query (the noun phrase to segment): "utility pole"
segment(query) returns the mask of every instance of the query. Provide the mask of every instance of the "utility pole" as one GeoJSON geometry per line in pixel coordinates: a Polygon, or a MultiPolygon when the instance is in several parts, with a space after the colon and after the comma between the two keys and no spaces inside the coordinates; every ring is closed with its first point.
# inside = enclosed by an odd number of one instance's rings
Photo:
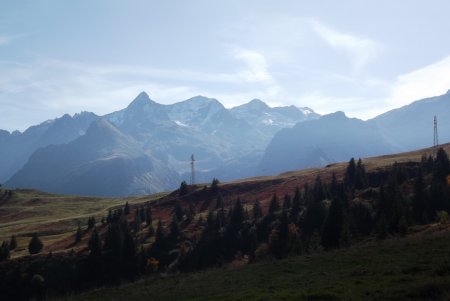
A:
{"type": "Polygon", "coordinates": [[[191,185],[194,185],[195,183],[195,168],[194,164],[195,160],[194,158],[194,154],[192,154],[191,157],[191,185]]]}
{"type": "Polygon", "coordinates": [[[437,147],[439,145],[438,138],[438,133],[437,122],[437,118],[438,117],[434,116],[434,138],[433,147],[437,147]]]}

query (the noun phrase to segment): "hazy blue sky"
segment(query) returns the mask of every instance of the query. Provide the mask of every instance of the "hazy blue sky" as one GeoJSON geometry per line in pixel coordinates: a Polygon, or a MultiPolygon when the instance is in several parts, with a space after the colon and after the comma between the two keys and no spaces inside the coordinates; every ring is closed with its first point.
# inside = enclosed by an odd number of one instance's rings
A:
{"type": "Polygon", "coordinates": [[[241,0],[205,1],[187,0],[183,1],[43,0],[0,0],[0,129],[24,129],[30,125],[68,113],[72,114],[84,110],[102,114],[123,108],[142,90],[147,91],[153,100],[163,103],[173,103],[199,94],[216,98],[230,108],[258,97],[271,105],[287,105],[308,106],[322,114],[342,110],[351,116],[367,119],[377,114],[421,98],[445,93],[450,87],[450,1],[330,1],[249,1],[241,0]]]}

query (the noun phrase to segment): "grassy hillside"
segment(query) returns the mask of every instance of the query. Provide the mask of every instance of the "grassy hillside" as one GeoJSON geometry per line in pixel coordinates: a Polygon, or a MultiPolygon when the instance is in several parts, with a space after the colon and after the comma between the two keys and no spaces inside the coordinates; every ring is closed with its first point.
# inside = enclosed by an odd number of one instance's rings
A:
{"type": "MultiPolygon", "coordinates": [[[[5,199],[0,202],[0,241],[7,240],[13,235],[17,236],[18,248],[11,254],[13,258],[19,256],[28,255],[27,245],[33,232],[38,232],[45,246],[44,252],[54,251],[53,252],[71,248],[70,243],[63,242],[73,242],[73,236],[77,228],[78,222],[85,228],[88,217],[94,216],[98,222],[103,217],[107,215],[108,209],[123,206],[127,201],[131,204],[138,204],[161,197],[163,194],[141,197],[117,198],[100,198],[56,195],[48,194],[44,192],[33,190],[14,190],[10,198],[5,199]]],[[[0,196],[4,192],[0,189],[0,196]]]]}
{"type": "Polygon", "coordinates": [[[394,238],[381,242],[369,241],[349,249],[306,256],[293,257],[278,261],[247,265],[238,268],[214,269],[202,272],[163,277],[150,277],[137,283],[113,288],[103,288],[77,296],[70,297],[63,299],[68,301],[87,300],[157,300],[161,301],[178,300],[448,300],[450,296],[450,228],[445,225],[430,225],[416,228],[417,233],[404,238],[394,238]]]}

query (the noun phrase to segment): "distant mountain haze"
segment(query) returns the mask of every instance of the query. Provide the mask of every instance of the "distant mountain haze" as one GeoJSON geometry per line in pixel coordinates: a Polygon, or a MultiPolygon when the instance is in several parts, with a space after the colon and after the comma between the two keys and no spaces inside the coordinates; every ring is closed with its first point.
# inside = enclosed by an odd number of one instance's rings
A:
{"type": "Polygon", "coordinates": [[[311,120],[319,116],[310,109],[292,107],[271,108],[261,101],[254,100],[241,106],[228,110],[217,100],[201,96],[197,96],[182,102],[164,106],[152,100],[143,91],[125,109],[100,117],[90,113],[84,113],[71,117],[67,115],[31,128],[23,133],[0,132],[0,141],[11,146],[5,152],[18,163],[9,174],[5,172],[2,181],[10,177],[5,184],[10,187],[23,187],[36,188],[52,192],[88,195],[121,196],[125,195],[149,193],[176,188],[182,180],[189,179],[190,168],[189,159],[191,154],[196,154],[196,177],[198,182],[209,182],[213,176],[225,180],[255,175],[256,168],[267,145],[277,130],[307,120],[311,120]],[[39,142],[38,147],[29,147],[27,155],[15,158],[13,136],[17,136],[28,143],[35,140],[39,142]],[[61,127],[59,132],[52,128],[61,119],[70,120],[72,127],[61,127]],[[80,122],[82,116],[90,116],[89,122],[80,122]],[[27,139],[33,129],[37,133],[27,139]],[[67,136],[62,140],[63,133],[67,129],[67,136]]]}
{"type": "Polygon", "coordinates": [[[257,173],[266,174],[272,174],[285,171],[324,165],[335,162],[348,160],[352,157],[366,157],[429,147],[433,145],[433,118],[437,115],[439,142],[444,143],[450,141],[450,92],[443,95],[416,101],[406,106],[387,112],[367,121],[346,117],[343,111],[323,116],[315,120],[299,123],[293,127],[281,130],[277,133],[269,144],[260,163],[257,173]]]}
{"type": "Polygon", "coordinates": [[[433,115],[438,117],[439,138],[442,143],[450,141],[450,94],[419,100],[407,106],[387,112],[367,121],[347,117],[343,111],[321,116],[309,108],[300,108],[293,106],[271,108],[261,100],[256,99],[228,110],[218,100],[200,96],[169,105],[158,104],[143,91],[124,109],[102,116],[86,112],[72,116],[66,115],[29,128],[24,133],[0,131],[0,179],[8,187],[36,188],[50,192],[102,196],[120,196],[152,193],[177,188],[182,180],[188,181],[190,177],[190,155],[195,154],[196,182],[210,182],[213,177],[223,180],[227,180],[260,175],[269,175],[296,169],[320,166],[339,161],[346,161],[353,157],[365,157],[415,149],[430,146],[433,141],[433,115]]]}

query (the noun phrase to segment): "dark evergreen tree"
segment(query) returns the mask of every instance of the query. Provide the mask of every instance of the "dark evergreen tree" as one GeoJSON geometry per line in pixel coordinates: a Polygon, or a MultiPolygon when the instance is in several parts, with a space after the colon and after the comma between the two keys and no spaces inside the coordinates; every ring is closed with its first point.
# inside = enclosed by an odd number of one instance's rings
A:
{"type": "Polygon", "coordinates": [[[219,209],[224,207],[224,201],[223,197],[221,193],[220,192],[217,198],[216,207],[216,209],[219,209]]]}
{"type": "Polygon", "coordinates": [[[144,207],[142,206],[140,206],[139,210],[140,218],[141,222],[146,220],[144,207]]]}
{"type": "Polygon", "coordinates": [[[430,210],[427,210],[427,205],[425,188],[425,184],[422,172],[422,169],[418,169],[418,174],[414,182],[414,193],[412,201],[412,207],[414,220],[419,223],[424,223],[426,220],[427,212],[430,210]]]}
{"type": "Polygon", "coordinates": [[[438,181],[446,181],[446,177],[449,175],[450,171],[450,163],[449,158],[446,152],[441,148],[439,148],[438,152],[437,152],[433,167],[433,179],[435,182],[438,181]]]}
{"type": "Polygon", "coordinates": [[[273,254],[275,258],[280,259],[286,257],[288,253],[288,244],[289,226],[289,222],[287,212],[283,211],[278,222],[277,227],[273,230],[269,241],[269,245],[271,253],[273,254]]]}
{"type": "Polygon", "coordinates": [[[292,201],[291,215],[291,219],[293,222],[297,222],[298,215],[300,214],[301,208],[300,191],[298,187],[297,187],[295,191],[294,197],[292,201]]]}
{"type": "Polygon", "coordinates": [[[0,261],[5,261],[3,260],[9,259],[10,255],[10,247],[8,243],[9,242],[3,241],[0,247],[0,261]]]}
{"type": "Polygon", "coordinates": [[[147,206],[145,212],[145,221],[147,226],[150,226],[152,223],[152,211],[150,206],[147,206]]]}
{"type": "Polygon", "coordinates": [[[255,220],[258,219],[262,217],[262,211],[261,206],[259,200],[256,200],[253,206],[252,213],[253,211],[253,217],[255,220]]]}
{"type": "Polygon", "coordinates": [[[88,230],[92,229],[95,225],[96,224],[95,217],[92,216],[88,218],[88,221],[87,226],[88,230]]]}
{"type": "Polygon", "coordinates": [[[42,241],[40,240],[37,233],[34,233],[29,243],[28,248],[30,254],[36,254],[42,251],[43,245],[42,241]]]}
{"type": "Polygon", "coordinates": [[[81,241],[82,237],[82,231],[79,223],[77,229],[75,236],[75,243],[77,243],[81,241]]]}
{"type": "Polygon", "coordinates": [[[122,257],[126,262],[134,259],[136,254],[136,246],[132,236],[128,228],[125,228],[123,234],[124,238],[123,242],[122,257]]]}
{"type": "Polygon", "coordinates": [[[187,194],[188,192],[188,186],[186,182],[187,181],[182,181],[180,185],[179,191],[179,195],[182,196],[187,194]]]}
{"type": "Polygon", "coordinates": [[[162,244],[164,242],[165,238],[163,224],[161,220],[159,220],[157,226],[156,233],[155,244],[162,244]]]}
{"type": "Polygon", "coordinates": [[[280,205],[276,194],[274,193],[272,198],[270,202],[268,211],[270,214],[274,214],[276,211],[280,210],[280,205]]]}
{"type": "Polygon", "coordinates": [[[333,172],[332,175],[332,179],[330,185],[329,191],[331,196],[331,198],[335,197],[337,193],[338,183],[337,178],[335,172],[333,172]]]}
{"type": "Polygon", "coordinates": [[[103,248],[106,254],[112,258],[117,259],[121,257],[123,246],[124,239],[123,228],[128,226],[124,223],[121,225],[119,222],[114,222],[108,226],[104,240],[103,248]]]}
{"type": "Polygon", "coordinates": [[[184,212],[183,208],[182,208],[180,203],[178,200],[175,204],[174,213],[176,216],[178,221],[182,221],[183,220],[184,212]]]}
{"type": "Polygon", "coordinates": [[[112,211],[111,209],[108,209],[108,215],[106,221],[108,224],[111,223],[113,218],[112,211]]]}
{"type": "Polygon", "coordinates": [[[175,213],[172,217],[172,220],[170,226],[170,234],[169,236],[172,241],[176,241],[181,232],[179,225],[179,221],[177,216],[175,213]]]}
{"type": "Polygon", "coordinates": [[[89,256],[92,257],[98,257],[101,253],[101,244],[99,236],[97,231],[95,227],[94,229],[89,240],[88,245],[90,252],[89,256]]]}
{"type": "Polygon", "coordinates": [[[126,215],[128,215],[130,212],[130,208],[128,202],[128,200],[124,206],[124,211],[122,212],[126,215]]]}
{"type": "Polygon", "coordinates": [[[351,158],[348,164],[345,175],[344,180],[345,185],[348,187],[352,188],[355,186],[356,170],[356,166],[354,158],[351,158]]]}
{"type": "Polygon", "coordinates": [[[12,235],[10,239],[9,248],[11,250],[15,250],[17,246],[17,241],[15,235],[12,235]]]}
{"type": "Polygon", "coordinates": [[[213,178],[211,186],[211,191],[214,195],[215,194],[219,192],[219,186],[218,186],[220,182],[219,181],[217,178],[213,178]]]}
{"type": "Polygon", "coordinates": [[[138,233],[140,229],[141,225],[141,217],[140,210],[138,209],[136,209],[136,213],[135,218],[133,223],[134,233],[138,233]]]}
{"type": "Polygon", "coordinates": [[[285,211],[289,210],[290,209],[292,205],[291,198],[288,194],[285,194],[283,202],[283,208],[281,208],[285,211]]]}
{"type": "Polygon", "coordinates": [[[363,164],[361,159],[359,157],[358,163],[357,161],[356,168],[354,181],[354,185],[356,189],[362,189],[366,187],[367,185],[367,181],[365,168],[363,164]]]}
{"type": "Polygon", "coordinates": [[[334,198],[331,203],[326,220],[325,221],[321,239],[321,243],[325,250],[329,250],[340,247],[341,235],[343,230],[344,216],[343,207],[340,199],[334,198]]]}

